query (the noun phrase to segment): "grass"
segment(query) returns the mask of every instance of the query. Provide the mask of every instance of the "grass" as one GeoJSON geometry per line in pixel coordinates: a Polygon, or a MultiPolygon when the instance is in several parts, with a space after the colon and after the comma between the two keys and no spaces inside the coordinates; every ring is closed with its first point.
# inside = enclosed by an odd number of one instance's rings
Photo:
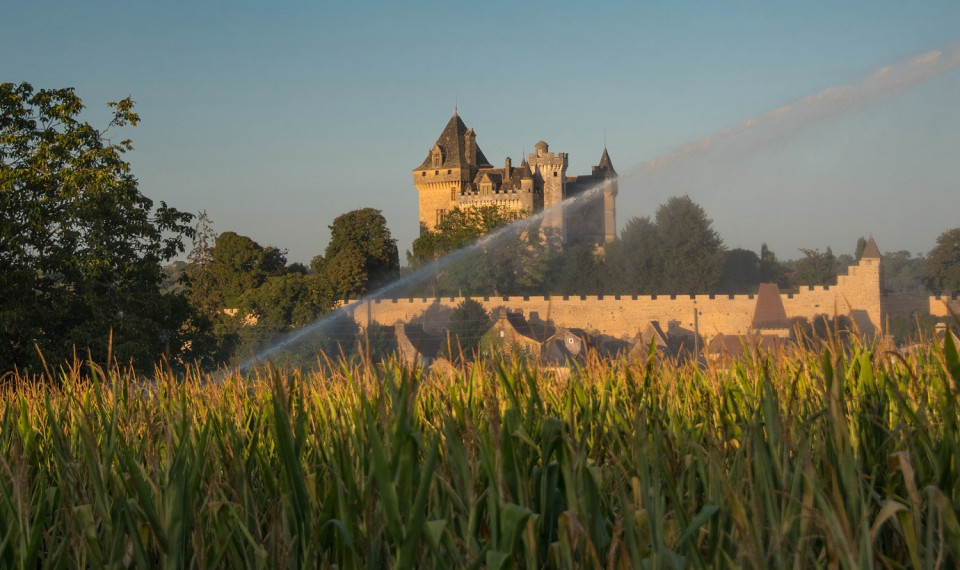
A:
{"type": "Polygon", "coordinates": [[[702,369],[655,361],[592,362],[562,378],[521,359],[491,359],[464,367],[453,377],[432,376],[392,361],[376,365],[354,361],[310,375],[280,366],[265,366],[247,375],[210,376],[195,371],[180,379],[158,369],[148,381],[129,370],[75,364],[43,378],[4,377],[0,393],[0,566],[7,568],[85,567],[244,568],[314,567],[329,568],[947,568],[960,566],[960,440],[958,404],[960,360],[950,342],[903,355],[882,353],[865,343],[773,355],[749,350],[731,366],[702,369]]]}

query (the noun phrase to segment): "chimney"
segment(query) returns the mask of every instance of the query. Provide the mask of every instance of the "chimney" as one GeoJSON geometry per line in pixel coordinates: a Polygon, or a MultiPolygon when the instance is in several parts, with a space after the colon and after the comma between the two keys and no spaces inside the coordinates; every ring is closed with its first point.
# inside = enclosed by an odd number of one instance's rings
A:
{"type": "Polygon", "coordinates": [[[466,160],[469,165],[476,165],[476,152],[475,133],[472,129],[468,129],[464,136],[466,160]]]}
{"type": "Polygon", "coordinates": [[[510,157],[506,157],[505,162],[505,180],[509,179],[511,177],[512,167],[512,162],[510,157]]]}

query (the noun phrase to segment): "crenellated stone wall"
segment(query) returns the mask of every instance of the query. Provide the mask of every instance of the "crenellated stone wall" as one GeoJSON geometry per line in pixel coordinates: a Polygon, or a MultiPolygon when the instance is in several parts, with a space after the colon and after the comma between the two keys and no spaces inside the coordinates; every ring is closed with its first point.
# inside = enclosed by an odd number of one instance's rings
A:
{"type": "MultiPolygon", "coordinates": [[[[557,327],[576,328],[620,338],[632,338],[651,321],[659,321],[664,328],[677,332],[697,330],[706,340],[718,335],[742,335],[750,332],[757,299],[752,295],[679,295],[639,296],[587,296],[475,297],[490,314],[502,308],[522,312],[531,324],[548,323],[557,327]]],[[[864,334],[871,335],[881,327],[883,316],[879,259],[865,258],[857,265],[849,267],[847,274],[838,276],[837,284],[829,287],[807,287],[795,293],[780,295],[788,318],[799,317],[811,318],[817,315],[851,315],[864,334]]],[[[350,309],[353,318],[361,327],[371,324],[392,325],[398,322],[422,325],[426,330],[437,331],[446,329],[452,310],[463,301],[463,297],[377,299],[360,301],[350,309]]]]}
{"type": "Polygon", "coordinates": [[[960,297],[956,296],[934,296],[929,298],[929,310],[931,315],[935,317],[950,317],[951,314],[960,316],[960,297]]]}

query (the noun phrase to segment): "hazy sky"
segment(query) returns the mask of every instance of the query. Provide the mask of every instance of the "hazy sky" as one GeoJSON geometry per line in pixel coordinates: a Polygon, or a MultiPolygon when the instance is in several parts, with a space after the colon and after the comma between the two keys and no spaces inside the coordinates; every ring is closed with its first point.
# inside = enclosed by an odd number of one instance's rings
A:
{"type": "Polygon", "coordinates": [[[132,95],[143,122],[125,132],[137,149],[128,155],[145,195],[187,211],[207,210],[216,231],[234,231],[289,250],[289,260],[307,262],[325,247],[335,215],[368,205],[383,211],[403,253],[417,235],[417,197],[410,171],[421,163],[457,105],[488,159],[499,166],[507,155],[516,163],[542,138],[554,152],[569,152],[571,174],[588,173],[606,145],[617,170],[624,176],[618,200],[618,228],[632,216],[650,216],[670,196],[686,193],[705,208],[728,246],[758,250],[765,241],[781,259],[797,258],[801,247],[852,253],[858,236],[873,233],[882,251],[927,252],[943,230],[960,226],[960,66],[883,97],[856,92],[888,67],[907,70],[911,59],[937,50],[955,57],[960,36],[960,1],[945,1],[663,2],[312,2],[5,1],[0,23],[0,81],[28,82],[37,87],[74,87],[87,105],[89,121],[104,126],[105,102],[132,95]],[[642,165],[728,128],[732,136],[715,138],[709,152],[682,153],[661,170],[651,171],[642,165]],[[813,105],[810,97],[844,85],[854,90],[844,105],[813,105]],[[749,128],[737,125],[798,102],[807,110],[749,128]]]}

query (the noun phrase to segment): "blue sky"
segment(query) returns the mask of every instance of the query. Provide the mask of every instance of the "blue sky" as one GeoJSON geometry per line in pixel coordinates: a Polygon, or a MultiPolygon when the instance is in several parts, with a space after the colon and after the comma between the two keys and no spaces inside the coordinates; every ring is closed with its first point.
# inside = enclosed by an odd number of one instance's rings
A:
{"type": "Polygon", "coordinates": [[[621,183],[617,226],[634,216],[650,216],[670,196],[685,193],[705,208],[728,246],[758,250],[765,241],[781,259],[798,258],[800,247],[852,252],[858,236],[873,233],[882,251],[928,252],[941,232],[960,224],[960,66],[891,96],[866,99],[841,113],[814,113],[718,144],[714,151],[687,156],[652,176],[641,166],[685,145],[830,88],[858,84],[880,69],[960,42],[960,1],[750,2],[398,2],[46,2],[7,1],[0,27],[0,81],[29,82],[36,87],[74,87],[87,104],[89,121],[104,125],[105,102],[132,95],[143,123],[125,132],[137,149],[128,156],[145,195],[187,211],[207,210],[216,231],[234,231],[289,250],[288,259],[305,262],[325,248],[334,216],[368,205],[382,210],[403,254],[417,233],[417,196],[411,176],[450,117],[455,106],[494,165],[511,156],[516,164],[541,139],[570,156],[570,174],[587,173],[606,145],[618,172],[638,174],[621,183]]]}

